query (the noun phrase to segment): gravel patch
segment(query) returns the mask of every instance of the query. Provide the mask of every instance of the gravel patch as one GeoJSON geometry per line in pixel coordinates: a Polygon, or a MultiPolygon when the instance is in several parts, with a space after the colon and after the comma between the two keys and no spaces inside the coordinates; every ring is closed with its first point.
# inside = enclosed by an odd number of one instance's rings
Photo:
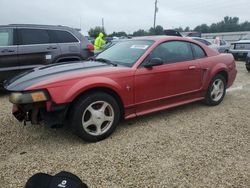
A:
{"type": "Polygon", "coordinates": [[[6,94],[1,93],[0,99],[0,185],[4,188],[12,187],[16,188],[23,187],[28,178],[35,173],[41,172],[55,174],[63,170],[73,172],[91,187],[99,187],[103,188],[114,187],[210,187],[250,187],[250,96],[250,74],[244,69],[244,62],[237,62],[238,73],[237,79],[233,87],[235,89],[228,92],[225,99],[221,105],[214,107],[208,107],[199,102],[122,122],[113,135],[109,138],[101,142],[92,144],[86,143],[71,133],[67,128],[57,129],[51,129],[41,126],[24,126],[16,121],[11,114],[11,105],[6,94]]]}

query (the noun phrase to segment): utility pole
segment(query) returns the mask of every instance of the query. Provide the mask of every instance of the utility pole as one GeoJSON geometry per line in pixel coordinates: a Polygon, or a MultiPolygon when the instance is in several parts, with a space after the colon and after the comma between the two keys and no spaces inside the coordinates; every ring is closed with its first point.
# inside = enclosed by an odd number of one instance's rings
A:
{"type": "Polygon", "coordinates": [[[156,15],[158,11],[158,6],[157,8],[158,0],[155,0],[155,5],[154,18],[154,30],[156,26],[156,15]]]}
{"type": "Polygon", "coordinates": [[[82,22],[81,24],[82,20],[81,15],[80,17],[80,30],[82,30],[82,22]]]}
{"type": "Polygon", "coordinates": [[[102,18],[102,29],[104,33],[104,18],[102,18]]]}

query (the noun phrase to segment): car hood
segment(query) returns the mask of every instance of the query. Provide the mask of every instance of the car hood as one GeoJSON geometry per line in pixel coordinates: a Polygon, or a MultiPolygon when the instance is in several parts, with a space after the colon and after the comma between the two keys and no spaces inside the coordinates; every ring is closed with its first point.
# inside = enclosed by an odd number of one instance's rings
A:
{"type": "Polygon", "coordinates": [[[4,83],[4,87],[6,90],[13,91],[22,91],[35,84],[37,84],[46,80],[52,80],[57,77],[67,77],[68,75],[72,75],[72,77],[78,76],[80,77],[84,75],[85,73],[90,72],[95,72],[96,70],[108,68],[109,70],[112,68],[118,68],[101,62],[93,61],[81,61],[79,62],[63,63],[44,66],[33,69],[20,74],[4,83]]]}

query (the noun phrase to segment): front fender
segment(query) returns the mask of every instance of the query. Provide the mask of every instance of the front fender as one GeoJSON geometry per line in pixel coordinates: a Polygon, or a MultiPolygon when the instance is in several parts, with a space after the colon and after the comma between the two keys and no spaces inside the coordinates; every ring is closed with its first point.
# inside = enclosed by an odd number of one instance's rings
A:
{"type": "Polygon", "coordinates": [[[90,89],[99,87],[98,88],[102,87],[110,89],[114,91],[122,98],[122,93],[121,95],[122,88],[118,83],[113,80],[109,78],[103,77],[91,77],[83,79],[82,79],[72,84],[68,84],[67,86],[63,85],[64,86],[58,87],[48,88],[50,94],[53,101],[54,102],[58,104],[66,103],[70,103],[71,102],[78,96],[82,93],[90,89]]]}

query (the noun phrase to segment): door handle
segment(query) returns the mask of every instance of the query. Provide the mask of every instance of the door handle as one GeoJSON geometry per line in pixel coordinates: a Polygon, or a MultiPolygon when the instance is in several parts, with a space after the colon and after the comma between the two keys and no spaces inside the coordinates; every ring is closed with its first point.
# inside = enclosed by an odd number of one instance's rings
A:
{"type": "Polygon", "coordinates": [[[196,69],[196,66],[188,66],[190,67],[187,69],[192,70],[196,69]]]}
{"type": "Polygon", "coordinates": [[[47,49],[49,50],[56,49],[58,48],[54,46],[49,46],[47,49]]]}
{"type": "Polygon", "coordinates": [[[13,50],[5,49],[1,51],[2,53],[13,52],[15,51],[13,50]]]}

